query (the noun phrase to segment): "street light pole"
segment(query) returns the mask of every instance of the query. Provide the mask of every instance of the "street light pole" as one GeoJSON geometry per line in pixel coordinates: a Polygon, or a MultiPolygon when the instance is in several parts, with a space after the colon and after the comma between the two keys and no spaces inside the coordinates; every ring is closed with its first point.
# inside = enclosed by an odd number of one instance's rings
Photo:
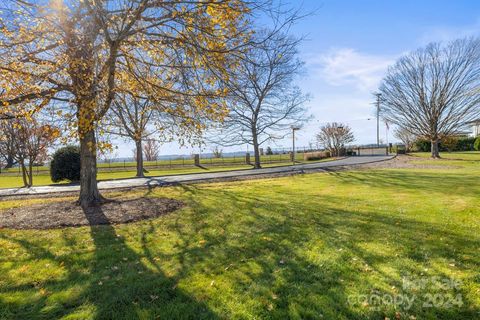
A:
{"type": "Polygon", "coordinates": [[[377,122],[377,148],[380,144],[379,133],[379,121],[380,107],[381,93],[376,93],[377,100],[376,105],[377,103],[377,110],[376,114],[377,122]]]}
{"type": "Polygon", "coordinates": [[[292,161],[294,165],[295,163],[295,131],[299,130],[301,128],[297,127],[292,127],[292,161]]]}

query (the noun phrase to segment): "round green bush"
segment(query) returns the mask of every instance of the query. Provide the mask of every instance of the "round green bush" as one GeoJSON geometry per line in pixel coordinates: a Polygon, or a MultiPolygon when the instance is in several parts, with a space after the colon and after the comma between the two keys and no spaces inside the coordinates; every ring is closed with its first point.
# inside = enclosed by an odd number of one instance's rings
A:
{"type": "Polygon", "coordinates": [[[480,137],[477,137],[474,143],[474,148],[476,151],[480,151],[480,137]]]}
{"type": "Polygon", "coordinates": [[[52,182],[59,182],[63,180],[67,180],[73,182],[80,181],[80,151],[79,147],[75,146],[67,146],[57,150],[54,154],[52,160],[50,164],[50,174],[52,182]]]}

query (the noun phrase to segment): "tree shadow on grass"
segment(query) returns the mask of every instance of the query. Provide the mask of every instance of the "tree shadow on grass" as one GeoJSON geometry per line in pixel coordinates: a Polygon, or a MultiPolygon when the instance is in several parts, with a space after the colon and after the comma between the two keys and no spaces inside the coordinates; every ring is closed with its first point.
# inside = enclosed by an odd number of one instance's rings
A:
{"type": "MultiPolygon", "coordinates": [[[[129,247],[105,217],[105,225],[90,225],[90,235],[94,245],[94,252],[73,252],[68,255],[54,254],[44,247],[36,245],[33,241],[0,235],[0,239],[9,241],[23,248],[30,257],[29,262],[47,260],[56,265],[61,265],[66,271],[64,276],[56,279],[37,281],[30,279],[17,286],[14,279],[7,279],[8,284],[0,289],[0,319],[51,319],[69,316],[79,318],[108,319],[218,319],[206,304],[196,300],[180,289],[176,288],[176,282],[162,272],[161,267],[151,268],[143,261],[141,256],[129,247]],[[22,293],[29,299],[21,299],[22,293]]],[[[71,246],[80,245],[74,238],[68,238],[66,242],[71,246]]],[[[103,214],[99,206],[95,213],[103,214]]]]}
{"type": "MultiPolygon", "coordinates": [[[[91,226],[89,239],[95,244],[93,252],[82,252],[81,241],[71,236],[65,242],[79,249],[68,255],[59,255],[34,242],[1,235],[3,239],[18,243],[30,253],[32,260],[48,258],[56,263],[63,262],[68,269],[64,278],[39,284],[49,291],[61,295],[68,291],[71,297],[52,303],[52,297],[36,295],[27,290],[36,286],[34,279],[20,286],[8,285],[4,290],[13,295],[22,290],[31,299],[20,304],[4,299],[0,299],[0,310],[7,310],[5,318],[57,318],[68,315],[84,318],[111,319],[161,318],[170,319],[233,318],[288,319],[382,319],[387,316],[393,319],[396,311],[402,312],[402,319],[412,315],[419,319],[477,319],[479,310],[467,289],[461,289],[464,305],[460,308],[423,308],[419,301],[409,311],[392,305],[364,306],[350,303],[348,298],[378,292],[393,293],[402,286],[402,275],[420,276],[433,275],[447,278],[448,274],[440,267],[454,259],[458,272],[476,270],[480,262],[477,237],[467,235],[438,224],[427,223],[404,216],[377,212],[348,210],[338,204],[344,203],[346,198],[334,196],[303,197],[299,194],[291,196],[271,193],[245,186],[249,191],[238,188],[212,189],[188,185],[182,187],[182,196],[191,210],[170,218],[162,227],[163,234],[159,234],[155,221],[144,221],[139,232],[140,252],[132,250],[112,225],[91,226]],[[206,297],[206,304],[177,288],[176,284],[183,280],[190,286],[191,277],[211,283],[213,294],[206,297]],[[150,237],[174,238],[174,250],[157,248],[150,237]],[[179,264],[174,276],[166,276],[162,271],[162,261],[179,264]],[[93,315],[86,313],[91,308],[93,315]]],[[[191,291],[197,290],[192,283],[191,291]]],[[[149,189],[147,195],[154,196],[149,189]]]]}
{"type": "Polygon", "coordinates": [[[402,288],[404,278],[429,279],[434,276],[449,280],[451,275],[442,268],[454,260],[456,270],[470,273],[478,267],[480,260],[477,239],[441,226],[403,217],[373,212],[357,212],[340,209],[334,205],[346,199],[333,196],[322,196],[320,207],[317,199],[299,199],[285,203],[262,197],[261,193],[249,195],[233,190],[215,190],[215,200],[207,204],[200,200],[207,198],[210,192],[194,186],[182,186],[199,221],[195,221],[193,230],[185,228],[181,222],[175,224],[176,232],[180,239],[179,252],[175,253],[182,262],[183,275],[197,268],[210,271],[212,278],[227,278],[233,292],[246,303],[252,299],[251,316],[268,318],[382,319],[386,316],[394,318],[397,311],[402,311],[402,317],[412,315],[420,319],[476,319],[480,310],[472,299],[467,284],[456,291],[436,291],[431,288],[416,292],[402,288]],[[348,299],[377,292],[393,295],[403,294],[418,295],[411,309],[391,304],[371,306],[352,305],[348,299]],[[423,293],[438,294],[462,293],[463,306],[455,308],[439,306],[425,309],[423,293]],[[245,215],[218,215],[213,221],[202,218],[215,209],[226,210],[225,205],[229,203],[245,215]],[[191,233],[196,234],[207,243],[203,249],[191,245],[191,233]],[[219,227],[226,232],[218,232],[219,227]]]}

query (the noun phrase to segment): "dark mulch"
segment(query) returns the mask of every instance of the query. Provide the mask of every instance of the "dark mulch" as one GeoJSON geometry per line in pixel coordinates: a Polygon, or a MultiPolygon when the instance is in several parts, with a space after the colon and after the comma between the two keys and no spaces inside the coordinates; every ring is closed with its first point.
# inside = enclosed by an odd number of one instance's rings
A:
{"type": "Polygon", "coordinates": [[[180,201],[174,199],[162,198],[143,198],[110,200],[99,206],[89,208],[85,211],[73,201],[55,201],[18,207],[0,211],[0,228],[25,229],[46,229],[92,225],[99,225],[127,223],[157,217],[172,212],[181,208],[184,204],[180,201]]]}

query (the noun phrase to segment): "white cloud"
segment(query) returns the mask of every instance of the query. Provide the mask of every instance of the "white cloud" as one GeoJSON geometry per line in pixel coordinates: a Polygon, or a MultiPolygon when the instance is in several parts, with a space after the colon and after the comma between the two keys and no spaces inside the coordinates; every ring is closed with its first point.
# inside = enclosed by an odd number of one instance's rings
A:
{"type": "Polygon", "coordinates": [[[341,48],[339,49],[332,49],[325,53],[312,56],[306,58],[306,64],[311,76],[324,80],[327,84],[335,86],[352,86],[356,89],[362,91],[371,91],[375,90],[390,65],[394,63],[396,57],[388,56],[365,54],[351,48],[341,48]]]}
{"type": "Polygon", "coordinates": [[[451,26],[434,26],[427,29],[419,38],[419,43],[422,45],[432,42],[445,42],[453,40],[460,38],[469,37],[476,37],[480,36],[480,17],[473,24],[462,26],[453,27],[451,26]]]}
{"type": "Polygon", "coordinates": [[[353,129],[356,139],[356,143],[373,143],[375,139],[376,128],[374,118],[374,109],[372,92],[376,91],[389,66],[393,64],[400,55],[370,54],[351,48],[333,48],[326,51],[302,56],[306,63],[309,79],[301,85],[304,90],[313,94],[313,99],[309,104],[310,110],[316,118],[299,134],[299,145],[304,144],[311,140],[321,125],[327,122],[336,121],[348,124],[353,129]]]}

